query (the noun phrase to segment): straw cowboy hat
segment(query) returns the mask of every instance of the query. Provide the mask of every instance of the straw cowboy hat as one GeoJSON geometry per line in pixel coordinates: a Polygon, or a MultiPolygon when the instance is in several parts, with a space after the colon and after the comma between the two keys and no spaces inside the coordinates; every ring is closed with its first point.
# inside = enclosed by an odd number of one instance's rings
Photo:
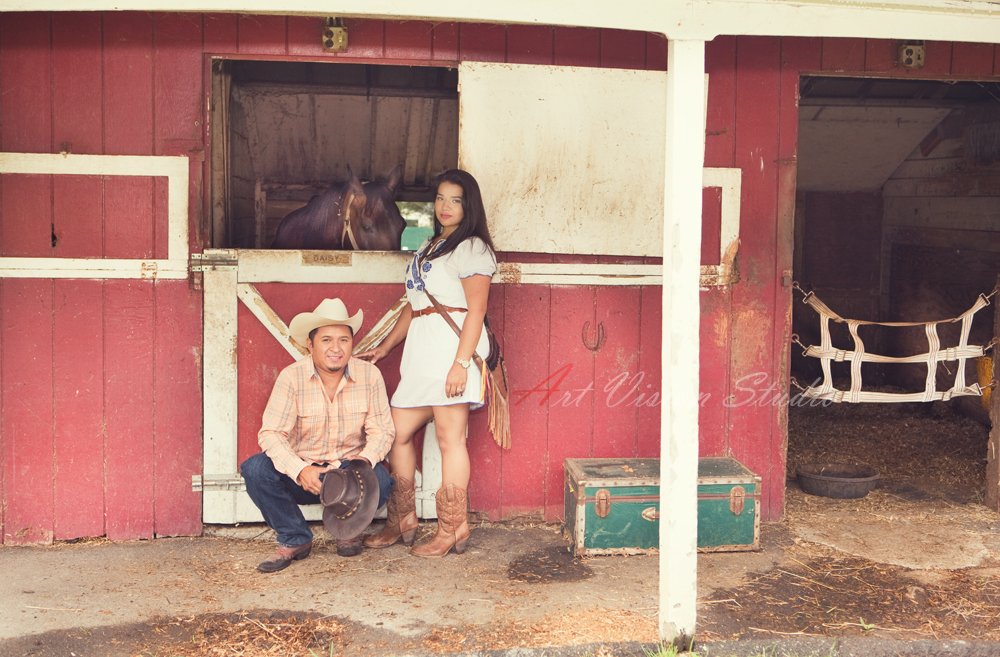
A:
{"type": "Polygon", "coordinates": [[[300,313],[294,317],[288,327],[290,336],[302,347],[306,347],[309,334],[313,329],[331,325],[342,325],[350,327],[356,336],[363,322],[363,311],[359,310],[353,317],[349,317],[345,304],[338,298],[333,299],[324,299],[313,312],[300,313]]]}
{"type": "Polygon", "coordinates": [[[334,539],[347,540],[357,537],[371,522],[375,514],[380,495],[379,483],[371,465],[365,459],[355,459],[350,461],[347,467],[328,471],[324,474],[320,495],[320,501],[323,506],[323,524],[334,539]]]}

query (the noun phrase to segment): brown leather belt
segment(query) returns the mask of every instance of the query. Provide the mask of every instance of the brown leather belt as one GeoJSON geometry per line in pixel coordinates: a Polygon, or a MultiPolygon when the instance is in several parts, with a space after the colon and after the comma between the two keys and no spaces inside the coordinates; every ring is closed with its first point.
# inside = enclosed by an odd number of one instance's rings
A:
{"type": "MultiPolygon", "coordinates": [[[[434,314],[438,312],[436,308],[432,306],[419,310],[411,311],[411,318],[415,318],[427,315],[434,314]]],[[[467,308],[458,308],[446,306],[442,307],[449,312],[467,312],[467,308]]]]}

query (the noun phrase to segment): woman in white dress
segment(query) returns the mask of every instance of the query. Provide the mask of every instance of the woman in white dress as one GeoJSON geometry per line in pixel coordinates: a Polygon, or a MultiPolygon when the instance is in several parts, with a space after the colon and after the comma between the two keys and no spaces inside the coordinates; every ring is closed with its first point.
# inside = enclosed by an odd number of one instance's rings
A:
{"type": "Polygon", "coordinates": [[[458,555],[464,552],[468,540],[467,493],[471,467],[465,439],[469,412],[483,405],[482,374],[472,360],[474,350],[485,361],[490,352],[484,324],[490,284],[497,265],[478,182],[468,173],[454,168],[437,177],[434,234],[417,251],[406,273],[407,302],[392,330],[380,345],[357,356],[375,363],[405,340],[401,366],[401,381],[390,402],[396,434],[388,459],[396,484],[387,506],[387,521],[382,533],[365,538],[364,545],[376,548],[387,547],[402,538],[405,545],[413,545],[417,527],[414,484],[416,456],[412,439],[415,433],[433,418],[442,455],[443,482],[435,496],[439,530],[430,542],[410,548],[413,554],[425,557],[442,557],[453,548],[458,555]],[[460,338],[428,299],[429,291],[461,329],[460,338]]]}

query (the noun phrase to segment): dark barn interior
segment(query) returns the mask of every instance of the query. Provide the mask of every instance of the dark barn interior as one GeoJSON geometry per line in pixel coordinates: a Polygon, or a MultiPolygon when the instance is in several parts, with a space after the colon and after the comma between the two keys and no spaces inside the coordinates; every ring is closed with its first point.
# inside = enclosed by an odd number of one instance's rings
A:
{"type": "Polygon", "coordinates": [[[454,68],[330,63],[217,60],[213,63],[213,210],[213,246],[217,248],[268,248],[282,218],[336,181],[348,179],[348,168],[364,181],[386,176],[396,165],[404,165],[404,181],[396,202],[433,202],[430,180],[439,172],[458,165],[458,74],[454,68]]]}
{"type": "MultiPolygon", "coordinates": [[[[1000,84],[995,82],[831,77],[802,77],[801,84],[794,276],[803,290],[813,292],[841,317],[881,322],[923,322],[957,317],[995,288],[1000,270],[1000,84]]],[[[823,408],[790,407],[788,473],[794,477],[794,465],[818,458],[880,463],[891,482],[935,470],[936,457],[946,451],[973,466],[969,473],[946,476],[954,486],[961,480],[970,486],[960,497],[973,500],[983,485],[988,416],[980,397],[966,396],[944,402],[889,404],[838,404],[823,408]]],[[[892,356],[918,355],[929,350],[924,327],[863,327],[858,331],[867,351],[892,356]]],[[[927,374],[924,364],[866,364],[862,367],[863,389],[896,392],[922,392],[927,374]]],[[[793,301],[793,329],[804,345],[820,344],[819,315],[795,293],[793,301]]],[[[792,345],[792,376],[804,386],[821,377],[820,360],[804,357],[798,345],[792,345]]],[[[993,305],[976,314],[968,342],[985,346],[993,338],[993,305]]],[[[938,364],[937,390],[948,390],[955,382],[954,362],[938,364]]],[[[832,324],[833,347],[851,350],[854,344],[844,324],[832,324]]],[[[850,363],[832,363],[835,388],[850,387],[850,363]]],[[[958,344],[959,325],[939,325],[943,348],[958,344]]],[[[979,381],[975,358],[967,363],[966,382],[979,381]]]]}

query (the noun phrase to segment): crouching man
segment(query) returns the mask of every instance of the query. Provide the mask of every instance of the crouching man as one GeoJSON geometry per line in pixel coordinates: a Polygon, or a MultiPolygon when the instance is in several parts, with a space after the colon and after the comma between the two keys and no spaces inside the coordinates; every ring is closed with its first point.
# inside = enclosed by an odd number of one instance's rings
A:
{"type": "MultiPolygon", "coordinates": [[[[364,320],[362,310],[350,317],[341,299],[326,299],[311,313],[299,313],[289,325],[289,334],[298,343],[307,346],[311,356],[287,367],[277,377],[264,414],[258,440],[263,452],[249,458],[240,467],[249,495],[277,536],[279,548],[256,568],[263,572],[276,572],[310,555],[313,535],[298,505],[320,504],[326,473],[336,469],[367,470],[370,477],[373,464],[378,491],[377,505],[372,505],[371,515],[388,500],[394,483],[382,461],[392,445],[395,433],[383,377],[374,365],[351,357],[355,335],[364,320]]],[[[337,533],[337,555],[354,556],[362,551],[361,535],[371,518],[370,514],[362,526],[356,527],[357,535],[345,538],[337,533]]]]}

